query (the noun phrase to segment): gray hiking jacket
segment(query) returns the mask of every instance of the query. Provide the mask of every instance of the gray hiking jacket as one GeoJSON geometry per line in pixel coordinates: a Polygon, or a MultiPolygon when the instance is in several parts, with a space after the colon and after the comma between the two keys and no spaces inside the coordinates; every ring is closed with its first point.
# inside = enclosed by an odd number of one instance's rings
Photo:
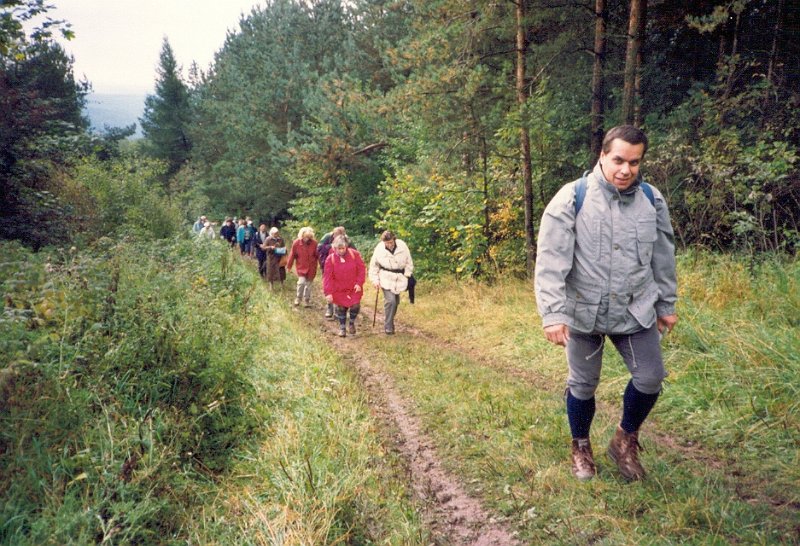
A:
{"type": "Polygon", "coordinates": [[[628,334],[651,327],[658,317],[674,314],[677,295],[674,234],[665,200],[660,192],[654,187],[655,208],[643,192],[638,181],[623,193],[605,179],[598,163],[587,177],[586,195],[580,211],[575,213],[575,181],[564,185],[546,207],[539,231],[534,287],[543,326],[566,324],[572,329],[584,333],[628,334]]]}

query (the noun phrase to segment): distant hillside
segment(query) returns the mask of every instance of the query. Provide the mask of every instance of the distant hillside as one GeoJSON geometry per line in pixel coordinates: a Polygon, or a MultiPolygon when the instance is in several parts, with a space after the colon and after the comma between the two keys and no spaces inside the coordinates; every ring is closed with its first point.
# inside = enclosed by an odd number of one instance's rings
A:
{"type": "Polygon", "coordinates": [[[93,93],[87,96],[86,112],[89,118],[92,128],[101,132],[105,126],[122,127],[135,123],[137,127],[135,137],[142,137],[139,119],[143,113],[146,94],[115,94],[93,93]]]}

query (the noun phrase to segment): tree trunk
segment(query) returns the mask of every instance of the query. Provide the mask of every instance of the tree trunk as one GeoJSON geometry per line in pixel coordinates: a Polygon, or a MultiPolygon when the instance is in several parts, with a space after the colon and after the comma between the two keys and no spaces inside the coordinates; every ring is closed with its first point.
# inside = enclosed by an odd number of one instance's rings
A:
{"type": "Polygon", "coordinates": [[[605,0],[596,0],[595,9],[595,15],[594,60],[592,82],[591,125],[591,141],[590,148],[592,157],[588,165],[593,165],[601,153],[602,141],[604,133],[604,121],[605,103],[604,99],[605,89],[604,71],[606,42],[606,30],[607,14],[605,0]]]}
{"type": "Polygon", "coordinates": [[[645,23],[647,0],[631,0],[624,77],[623,106],[623,119],[626,124],[635,124],[635,105],[638,99],[636,92],[636,76],[639,68],[637,63],[644,38],[645,23]]]}
{"type": "Polygon", "coordinates": [[[635,94],[636,100],[634,100],[634,126],[641,127],[643,123],[643,116],[641,106],[641,81],[643,62],[643,53],[644,49],[643,44],[646,31],[647,11],[647,2],[644,0],[641,9],[641,21],[640,25],[641,33],[641,42],[637,51],[635,81],[635,94]]]}
{"type": "MultiPolygon", "coordinates": [[[[531,163],[530,141],[528,129],[523,118],[520,124],[520,146],[524,192],[526,251],[526,270],[529,278],[533,278],[534,266],[536,255],[535,238],[533,222],[533,197],[531,163]]],[[[516,49],[517,53],[516,66],[516,81],[517,101],[521,111],[524,106],[527,98],[526,91],[526,59],[527,45],[525,25],[526,7],[527,0],[516,0],[516,49]]]]}
{"type": "Polygon", "coordinates": [[[483,209],[484,221],[483,232],[485,243],[485,248],[483,254],[484,271],[488,271],[489,264],[491,263],[491,258],[490,249],[493,245],[491,238],[491,228],[490,224],[491,220],[489,184],[488,159],[489,154],[486,137],[482,135],[480,153],[482,165],[483,189],[483,197],[484,205],[483,209]]]}
{"type": "Polygon", "coordinates": [[[768,84],[765,93],[765,108],[769,106],[771,87],[777,86],[777,82],[775,82],[775,68],[777,60],[778,44],[779,36],[781,32],[784,4],[784,0],[779,0],[777,9],[776,20],[773,35],[773,40],[768,63],[767,80],[768,84]]]}
{"type": "Polygon", "coordinates": [[[741,19],[741,11],[735,13],[735,18],[730,56],[728,62],[728,68],[727,79],[723,98],[725,99],[729,98],[731,92],[732,92],[735,79],[736,67],[738,62],[736,57],[738,53],[738,35],[741,19]]]}

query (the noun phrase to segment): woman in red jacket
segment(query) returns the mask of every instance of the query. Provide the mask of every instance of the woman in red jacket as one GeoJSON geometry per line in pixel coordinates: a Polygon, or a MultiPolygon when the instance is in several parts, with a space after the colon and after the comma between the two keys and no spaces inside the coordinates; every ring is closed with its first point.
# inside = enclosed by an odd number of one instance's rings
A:
{"type": "Polygon", "coordinates": [[[302,227],[299,232],[298,237],[292,244],[288,257],[286,269],[291,270],[292,266],[296,264],[296,273],[298,277],[296,296],[294,303],[295,306],[299,306],[302,299],[305,307],[310,307],[311,287],[313,281],[316,275],[318,255],[317,252],[317,242],[314,237],[314,230],[310,227],[302,227]]]}
{"type": "Polygon", "coordinates": [[[335,305],[335,314],[339,324],[339,337],[345,337],[347,332],[346,325],[348,313],[350,318],[349,329],[349,334],[355,334],[355,321],[360,310],[360,301],[363,294],[363,286],[366,275],[366,268],[360,253],[356,250],[348,247],[348,240],[341,236],[335,239],[333,243],[334,252],[327,257],[323,271],[323,288],[327,301],[335,305]]]}

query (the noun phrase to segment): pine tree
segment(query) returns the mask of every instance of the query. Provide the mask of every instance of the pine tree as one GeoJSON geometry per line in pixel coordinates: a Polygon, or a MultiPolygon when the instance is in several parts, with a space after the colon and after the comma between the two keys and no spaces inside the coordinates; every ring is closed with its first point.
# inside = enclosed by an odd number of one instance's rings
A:
{"type": "Polygon", "coordinates": [[[180,70],[169,42],[165,36],[163,43],[157,75],[155,95],[148,95],[145,101],[145,108],[143,116],[140,120],[143,133],[147,140],[147,149],[152,156],[168,162],[167,177],[174,175],[189,158],[192,146],[188,133],[188,128],[191,121],[191,114],[188,88],[181,78],[180,70]]]}

